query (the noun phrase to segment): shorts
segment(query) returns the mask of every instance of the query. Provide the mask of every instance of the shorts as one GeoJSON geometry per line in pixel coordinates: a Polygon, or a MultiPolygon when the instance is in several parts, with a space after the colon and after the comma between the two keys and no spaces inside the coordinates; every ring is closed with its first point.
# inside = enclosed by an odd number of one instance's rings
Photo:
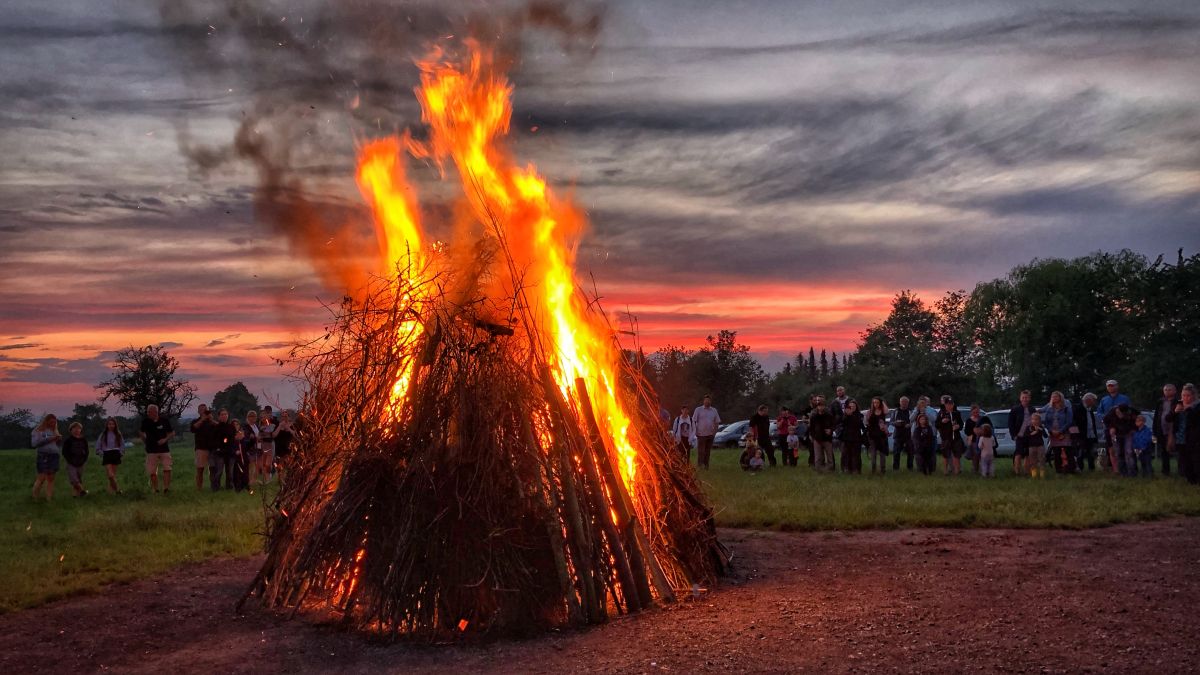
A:
{"type": "Polygon", "coordinates": [[[60,464],[60,455],[56,453],[52,453],[38,452],[36,458],[37,474],[54,474],[59,470],[60,464]]]}
{"type": "Polygon", "coordinates": [[[210,450],[195,449],[195,464],[196,468],[204,468],[209,466],[209,462],[210,450]]]}
{"type": "Polygon", "coordinates": [[[122,452],[119,450],[107,450],[103,452],[102,459],[102,465],[120,465],[122,462],[122,452]]]}
{"type": "Polygon", "coordinates": [[[170,453],[146,453],[145,465],[147,473],[151,474],[155,473],[157,467],[161,466],[164,471],[171,471],[172,465],[172,457],[170,453]]]}
{"type": "Polygon", "coordinates": [[[77,486],[82,486],[82,480],[83,466],[74,466],[68,463],[67,470],[69,480],[72,485],[77,486]]]}

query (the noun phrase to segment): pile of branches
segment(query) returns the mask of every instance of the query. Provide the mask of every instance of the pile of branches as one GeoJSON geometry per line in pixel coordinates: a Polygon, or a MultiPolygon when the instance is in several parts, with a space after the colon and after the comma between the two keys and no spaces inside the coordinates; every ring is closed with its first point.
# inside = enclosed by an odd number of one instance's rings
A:
{"type": "Polygon", "coordinates": [[[602,623],[612,615],[638,611],[726,573],[729,555],[717,540],[711,511],[685,458],[674,450],[661,425],[657,400],[633,366],[622,363],[621,397],[632,420],[629,437],[637,451],[635,480],[629,490],[622,479],[617,454],[598,427],[586,381],[565,390],[555,380],[533,317],[519,297],[509,298],[507,316],[481,297],[464,300],[460,282],[445,273],[379,280],[360,297],[344,301],[327,336],[298,357],[307,387],[292,460],[267,531],[267,558],[245,597],[259,597],[269,608],[332,610],[357,629],[439,640],[455,634],[525,635],[554,627],[602,623]],[[393,392],[399,373],[408,373],[407,388],[398,399],[393,392]]]}

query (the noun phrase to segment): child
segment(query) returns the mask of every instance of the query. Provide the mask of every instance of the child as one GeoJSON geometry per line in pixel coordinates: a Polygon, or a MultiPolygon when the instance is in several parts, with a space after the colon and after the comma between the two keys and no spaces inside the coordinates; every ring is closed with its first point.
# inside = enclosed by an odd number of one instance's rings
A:
{"type": "Polygon", "coordinates": [[[82,481],[82,470],[88,458],[89,452],[87,441],[83,437],[83,431],[81,423],[75,422],[69,426],[69,437],[63,442],[62,454],[67,463],[67,472],[75,497],[87,496],[88,492],[84,487],[82,481]]]}
{"type": "Polygon", "coordinates": [[[59,468],[62,437],[58,431],[56,415],[47,414],[31,434],[31,442],[36,451],[36,465],[37,475],[32,492],[33,499],[37,500],[39,491],[44,487],[44,493],[47,501],[52,501],[55,476],[59,468]]]}
{"type": "MultiPolygon", "coordinates": [[[[1146,426],[1144,418],[1140,415],[1136,415],[1134,419],[1135,425],[1135,430],[1133,434],[1132,445],[1135,455],[1137,465],[1141,467],[1141,477],[1152,477],[1153,452],[1152,445],[1153,437],[1152,430],[1146,426]]],[[[1130,475],[1136,475],[1132,471],[1130,475]]]]}
{"type": "Polygon", "coordinates": [[[764,467],[763,454],[761,449],[755,448],[753,456],[749,461],[748,469],[752,472],[756,472],[761,471],[764,467]]]}
{"type": "Polygon", "coordinates": [[[1046,455],[1045,443],[1046,431],[1042,425],[1041,414],[1033,413],[1030,418],[1030,423],[1024,434],[1028,451],[1028,472],[1031,477],[1040,478],[1046,476],[1044,467],[1046,455]]]}
{"type": "Polygon", "coordinates": [[[793,466],[797,464],[797,460],[799,455],[800,437],[800,422],[797,421],[789,425],[786,434],[786,438],[787,450],[793,461],[791,462],[793,466]]]}
{"type": "Polygon", "coordinates": [[[934,430],[930,425],[928,416],[922,412],[917,415],[917,424],[913,431],[913,444],[916,451],[921,470],[924,475],[933,475],[936,469],[935,458],[935,441],[934,430]]]}
{"type": "Polygon", "coordinates": [[[115,418],[109,417],[105,423],[105,429],[100,435],[96,443],[96,453],[101,457],[102,465],[106,470],[110,494],[120,494],[116,479],[117,468],[121,463],[125,451],[123,437],[119,430],[115,418]]]}
{"type": "Polygon", "coordinates": [[[985,477],[990,478],[995,476],[994,460],[995,456],[996,441],[992,433],[992,427],[986,423],[981,426],[976,435],[976,442],[981,474],[985,477]]]}
{"type": "Polygon", "coordinates": [[[739,463],[743,470],[747,471],[750,470],[752,461],[758,452],[758,444],[752,427],[746,438],[746,448],[742,453],[739,459],[739,463]]]}

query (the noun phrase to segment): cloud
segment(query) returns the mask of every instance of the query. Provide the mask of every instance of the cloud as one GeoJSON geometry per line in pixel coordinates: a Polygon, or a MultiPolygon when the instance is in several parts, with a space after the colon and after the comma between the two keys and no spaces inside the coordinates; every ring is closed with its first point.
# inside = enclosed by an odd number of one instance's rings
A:
{"type": "MultiPolygon", "coordinates": [[[[33,348],[43,346],[39,343],[18,343],[16,344],[0,345],[0,351],[33,348]]],[[[11,338],[14,339],[21,339],[19,338],[11,338]]]]}

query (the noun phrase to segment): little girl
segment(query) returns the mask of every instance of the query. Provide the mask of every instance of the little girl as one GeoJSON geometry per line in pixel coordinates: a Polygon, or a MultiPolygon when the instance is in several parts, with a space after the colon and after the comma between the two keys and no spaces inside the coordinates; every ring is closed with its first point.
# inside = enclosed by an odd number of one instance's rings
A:
{"type": "Polygon", "coordinates": [[[1045,477],[1045,470],[1044,466],[1046,457],[1045,441],[1046,431],[1042,424],[1041,414],[1033,413],[1030,418],[1030,423],[1025,432],[1026,445],[1028,449],[1028,469],[1030,477],[1045,477]]]}
{"type": "Polygon", "coordinates": [[[920,411],[917,415],[917,425],[913,432],[913,444],[918,456],[921,470],[924,475],[933,475],[936,469],[935,456],[935,442],[934,429],[930,426],[928,416],[920,411]]]}
{"type": "MultiPolygon", "coordinates": [[[[789,425],[786,434],[786,439],[787,449],[790,454],[790,456],[794,461],[799,455],[799,421],[789,425]]],[[[791,463],[794,467],[797,463],[793,461],[791,463]]]]}
{"type": "Polygon", "coordinates": [[[985,423],[980,428],[975,436],[980,468],[980,473],[985,477],[990,478],[995,476],[994,460],[995,456],[996,441],[992,433],[992,427],[985,423]]]}
{"type": "Polygon", "coordinates": [[[104,430],[96,441],[96,453],[101,457],[102,465],[106,470],[110,494],[120,494],[117,484],[116,477],[117,467],[121,464],[124,452],[124,442],[115,418],[109,417],[106,421],[104,430]]]}
{"type": "Polygon", "coordinates": [[[69,427],[69,436],[63,443],[62,454],[67,463],[67,472],[75,497],[86,496],[88,493],[82,483],[82,472],[89,455],[88,443],[83,437],[82,423],[74,422],[69,427]]]}
{"type": "Polygon", "coordinates": [[[760,448],[754,448],[754,453],[749,462],[748,469],[752,472],[757,472],[763,470],[764,467],[763,454],[760,448]]]}

